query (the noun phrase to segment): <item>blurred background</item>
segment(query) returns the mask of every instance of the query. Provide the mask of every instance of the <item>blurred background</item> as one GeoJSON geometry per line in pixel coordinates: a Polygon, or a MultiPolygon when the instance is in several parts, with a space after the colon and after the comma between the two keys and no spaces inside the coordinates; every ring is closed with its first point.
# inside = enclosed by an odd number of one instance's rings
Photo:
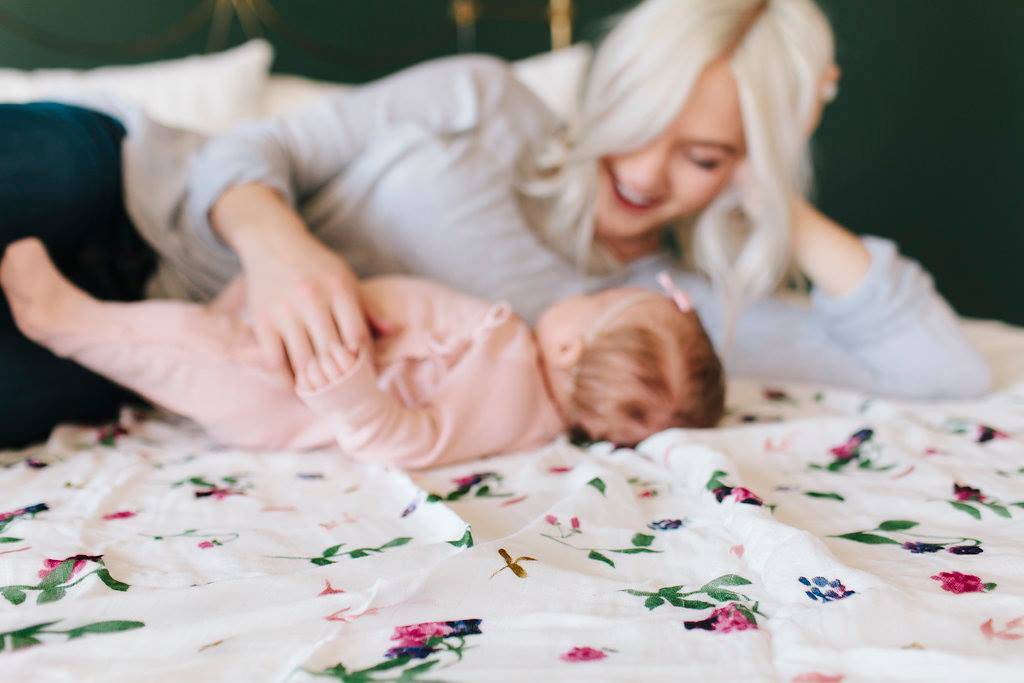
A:
{"type": "MultiPolygon", "coordinates": [[[[1024,0],[819,0],[836,32],[839,63],[843,71],[839,97],[828,110],[814,141],[818,178],[817,203],[823,211],[851,229],[890,237],[933,272],[940,290],[962,314],[1024,324],[1024,34],[1024,0]]],[[[635,4],[625,0],[0,0],[0,69],[87,68],[115,64],[131,64],[221,50],[260,35],[275,45],[274,71],[349,83],[364,82],[422,60],[465,51],[489,52],[514,60],[599,35],[602,20],[635,4]]]]}

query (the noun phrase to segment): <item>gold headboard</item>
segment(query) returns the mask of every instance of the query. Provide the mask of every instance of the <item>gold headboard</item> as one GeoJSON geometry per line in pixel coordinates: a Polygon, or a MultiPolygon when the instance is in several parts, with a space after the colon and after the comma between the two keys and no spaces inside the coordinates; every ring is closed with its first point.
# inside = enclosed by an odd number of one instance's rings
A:
{"type": "Polygon", "coordinates": [[[457,27],[459,47],[460,51],[471,51],[475,43],[475,31],[478,20],[485,14],[499,18],[528,19],[540,19],[548,21],[550,28],[551,48],[555,50],[569,46],[572,42],[573,32],[574,0],[548,0],[546,13],[536,15],[528,10],[511,8],[501,0],[493,0],[489,3],[482,0],[451,0],[451,13],[457,27]]]}

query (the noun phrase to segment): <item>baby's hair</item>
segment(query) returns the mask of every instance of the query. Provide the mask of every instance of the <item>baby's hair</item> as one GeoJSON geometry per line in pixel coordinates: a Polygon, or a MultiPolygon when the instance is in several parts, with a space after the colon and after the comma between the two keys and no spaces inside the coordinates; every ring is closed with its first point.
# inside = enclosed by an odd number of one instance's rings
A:
{"type": "Polygon", "coordinates": [[[724,375],[721,363],[696,313],[675,312],[666,327],[670,342],[645,325],[629,324],[609,327],[596,336],[582,351],[574,371],[574,385],[570,400],[570,408],[574,431],[586,433],[585,424],[594,420],[631,424],[649,434],[672,427],[706,428],[716,425],[724,413],[725,394],[724,375]],[[678,395],[674,395],[669,377],[666,346],[669,342],[682,351],[682,375],[678,395]]]}

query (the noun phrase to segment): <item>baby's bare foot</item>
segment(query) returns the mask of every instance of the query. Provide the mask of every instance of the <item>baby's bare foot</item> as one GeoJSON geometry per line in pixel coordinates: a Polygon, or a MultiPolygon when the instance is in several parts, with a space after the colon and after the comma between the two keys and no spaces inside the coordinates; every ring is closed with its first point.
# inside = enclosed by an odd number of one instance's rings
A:
{"type": "Polygon", "coordinates": [[[63,333],[75,331],[80,324],[87,321],[87,311],[93,300],[67,280],[57,269],[49,257],[43,244],[37,238],[25,238],[12,243],[6,249],[0,262],[0,284],[9,303],[16,325],[25,336],[42,345],[47,346],[63,333]]]}

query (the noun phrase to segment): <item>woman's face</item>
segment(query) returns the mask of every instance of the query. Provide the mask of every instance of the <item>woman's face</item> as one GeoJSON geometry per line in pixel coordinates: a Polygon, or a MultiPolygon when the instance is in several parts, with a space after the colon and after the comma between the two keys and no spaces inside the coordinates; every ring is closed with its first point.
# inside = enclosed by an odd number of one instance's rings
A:
{"type": "Polygon", "coordinates": [[[682,110],[663,132],[646,146],[626,153],[606,156],[600,160],[595,232],[598,239],[621,258],[629,258],[649,251],[658,244],[662,227],[671,221],[694,214],[706,207],[729,182],[738,163],[745,155],[744,135],[737,86],[726,61],[720,60],[709,65],[697,80],[682,110]]]}

